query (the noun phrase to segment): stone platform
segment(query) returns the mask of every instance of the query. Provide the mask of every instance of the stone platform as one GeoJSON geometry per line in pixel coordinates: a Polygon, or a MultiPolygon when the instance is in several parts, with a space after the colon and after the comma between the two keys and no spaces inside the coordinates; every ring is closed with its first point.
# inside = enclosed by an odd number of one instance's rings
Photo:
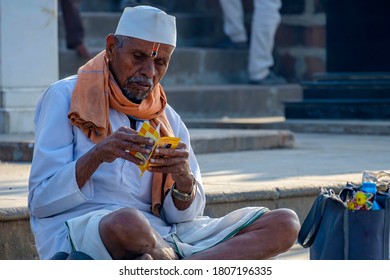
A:
{"type": "MultiPolygon", "coordinates": [[[[211,216],[219,216],[240,207],[252,205],[263,205],[272,209],[286,207],[295,210],[302,223],[321,186],[339,190],[347,181],[360,182],[363,170],[389,170],[389,161],[387,156],[390,152],[387,135],[317,134],[294,133],[294,143],[293,147],[282,149],[255,149],[244,151],[230,151],[215,153],[201,153],[197,156],[201,169],[206,193],[207,203],[205,214],[211,216]]],[[[1,162],[0,167],[0,242],[1,252],[0,259],[32,259],[37,257],[33,245],[33,239],[29,229],[27,205],[27,183],[30,167],[30,162],[1,162]]],[[[281,259],[308,259],[308,251],[301,248],[297,245],[288,252],[280,256],[281,259]]],[[[210,141],[215,141],[210,132],[210,141]]],[[[194,143],[196,137],[193,133],[194,143]]]]}

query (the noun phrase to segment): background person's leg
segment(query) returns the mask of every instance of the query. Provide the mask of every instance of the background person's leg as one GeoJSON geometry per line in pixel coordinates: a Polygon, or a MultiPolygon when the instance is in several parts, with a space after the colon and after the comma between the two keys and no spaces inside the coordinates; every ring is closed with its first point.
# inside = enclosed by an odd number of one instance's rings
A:
{"type": "Polygon", "coordinates": [[[223,14],[223,28],[224,32],[230,39],[234,43],[245,43],[248,42],[247,33],[244,22],[244,12],[241,0],[220,0],[220,4],[223,14]]]}
{"type": "Polygon", "coordinates": [[[92,57],[86,47],[84,43],[84,33],[85,33],[80,12],[80,8],[81,0],[62,0],[60,1],[65,27],[67,48],[71,49],[75,49],[79,55],[83,57],[88,59],[92,57]]]}
{"type": "Polygon", "coordinates": [[[281,20],[281,16],[279,10],[281,7],[281,0],[254,0],[254,10],[252,19],[250,43],[249,54],[249,62],[248,67],[249,77],[251,81],[257,81],[266,78],[270,73],[270,67],[274,66],[273,52],[275,35],[281,20]]]}

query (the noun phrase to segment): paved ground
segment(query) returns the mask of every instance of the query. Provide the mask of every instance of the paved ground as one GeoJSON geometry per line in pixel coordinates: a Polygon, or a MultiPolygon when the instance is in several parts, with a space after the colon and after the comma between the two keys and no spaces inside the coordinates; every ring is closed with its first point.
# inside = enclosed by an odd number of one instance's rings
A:
{"type": "MultiPolygon", "coordinates": [[[[201,154],[197,156],[202,171],[206,192],[213,192],[228,191],[229,186],[239,186],[241,190],[261,187],[286,186],[298,186],[317,185],[360,180],[363,170],[390,170],[390,164],[390,136],[315,134],[306,134],[296,133],[295,138],[295,147],[291,149],[278,149],[224,153],[201,154]]],[[[31,163],[0,162],[0,208],[26,205],[27,181],[31,163]]],[[[236,188],[229,191],[240,191],[236,188]]]]}
{"type": "MultiPolygon", "coordinates": [[[[360,181],[362,172],[366,170],[390,170],[390,153],[389,136],[365,135],[321,134],[308,134],[296,133],[295,138],[295,147],[291,149],[278,149],[224,153],[202,154],[198,155],[198,159],[203,175],[206,192],[238,192],[245,190],[278,186],[300,187],[325,184],[342,183],[349,181],[360,181]]],[[[0,162],[0,208],[7,207],[26,206],[27,183],[30,167],[30,163],[12,163],[0,162]]],[[[279,257],[283,259],[308,259],[308,251],[303,249],[297,244],[293,249],[279,257]]]]}

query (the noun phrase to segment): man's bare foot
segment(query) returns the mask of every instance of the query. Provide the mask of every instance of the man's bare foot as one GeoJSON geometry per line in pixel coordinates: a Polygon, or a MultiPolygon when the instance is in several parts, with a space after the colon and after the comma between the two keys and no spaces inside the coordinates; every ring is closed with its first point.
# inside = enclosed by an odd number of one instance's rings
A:
{"type": "Polygon", "coordinates": [[[151,255],[146,253],[147,254],[142,255],[139,259],[140,260],[153,260],[152,256],[151,255]]]}
{"type": "Polygon", "coordinates": [[[154,229],[154,235],[156,239],[156,243],[154,248],[149,252],[151,255],[153,259],[160,260],[177,260],[178,256],[173,249],[173,248],[168,245],[166,241],[162,238],[160,234],[158,234],[154,229]]]}

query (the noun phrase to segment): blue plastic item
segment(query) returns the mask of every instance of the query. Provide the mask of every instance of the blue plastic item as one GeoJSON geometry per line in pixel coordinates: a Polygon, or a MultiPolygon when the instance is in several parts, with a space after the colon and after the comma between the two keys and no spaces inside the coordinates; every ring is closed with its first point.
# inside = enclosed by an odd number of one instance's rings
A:
{"type": "Polygon", "coordinates": [[[376,192],[377,188],[376,187],[376,183],[374,182],[363,182],[362,185],[362,191],[374,194],[374,200],[372,210],[378,210],[382,209],[380,205],[377,203],[376,198],[376,192]]]}

